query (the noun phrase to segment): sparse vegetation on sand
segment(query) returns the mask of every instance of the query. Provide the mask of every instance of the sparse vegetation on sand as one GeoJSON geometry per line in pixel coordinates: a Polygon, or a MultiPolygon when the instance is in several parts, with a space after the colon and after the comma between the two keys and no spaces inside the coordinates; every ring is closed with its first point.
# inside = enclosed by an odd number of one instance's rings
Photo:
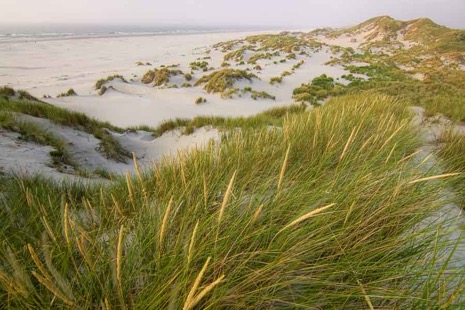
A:
{"type": "Polygon", "coordinates": [[[169,69],[165,67],[166,68],[154,69],[149,71],[145,73],[141,80],[142,84],[153,84],[153,86],[160,86],[167,85],[171,78],[169,77],[179,75],[184,73],[180,70],[175,70],[169,69]]]}
{"type": "Polygon", "coordinates": [[[302,60],[300,61],[292,67],[292,71],[294,71],[300,68],[305,62],[306,61],[302,60]]]}
{"type": "Polygon", "coordinates": [[[125,83],[127,83],[126,79],[121,75],[119,75],[115,74],[117,75],[113,75],[106,77],[108,78],[98,80],[95,85],[95,89],[98,90],[99,90],[107,83],[116,79],[118,79],[125,83]]]}
{"type": "Polygon", "coordinates": [[[282,76],[277,76],[279,77],[273,77],[271,78],[269,83],[272,85],[277,84],[281,84],[282,82],[282,76]]]}
{"type": "Polygon", "coordinates": [[[210,74],[204,76],[198,80],[195,84],[195,86],[204,85],[204,89],[209,93],[222,93],[232,88],[235,82],[239,80],[246,80],[253,81],[251,80],[258,77],[254,74],[243,70],[229,69],[223,69],[221,70],[215,71],[210,74]]]}
{"type": "Polygon", "coordinates": [[[350,96],[331,100],[325,107],[287,117],[282,123],[283,129],[264,128],[257,131],[242,130],[225,137],[222,143],[164,160],[152,170],[106,187],[94,187],[76,184],[64,187],[40,178],[7,181],[0,184],[4,197],[0,211],[1,266],[0,297],[5,306],[11,308],[48,308],[52,304],[58,308],[93,308],[97,305],[107,308],[180,309],[236,307],[255,309],[292,307],[313,308],[390,308],[433,309],[457,306],[459,290],[450,285],[460,282],[459,271],[447,265],[447,251],[442,261],[446,240],[443,236],[447,224],[438,220],[423,226],[417,225],[439,211],[439,200],[447,181],[420,169],[412,156],[418,144],[417,133],[409,126],[410,116],[401,104],[385,96],[350,96]]]}
{"type": "Polygon", "coordinates": [[[109,89],[113,89],[114,91],[114,87],[112,86],[106,87],[105,85],[101,87],[98,93],[100,95],[98,96],[103,96],[109,89]]]}
{"type": "Polygon", "coordinates": [[[185,73],[184,76],[186,80],[187,81],[191,81],[193,78],[192,74],[188,73],[185,73]]]}
{"type": "Polygon", "coordinates": [[[101,122],[94,119],[90,118],[84,114],[65,110],[43,102],[24,100],[5,100],[0,98],[0,113],[19,113],[47,119],[55,123],[82,130],[92,135],[101,141],[100,146],[103,153],[110,159],[117,161],[126,161],[130,154],[120,145],[106,129],[118,132],[124,132],[124,130],[105,122],[101,122]]]}
{"type": "Polygon", "coordinates": [[[191,70],[195,71],[196,70],[202,71],[204,72],[208,71],[208,69],[209,63],[205,61],[197,61],[195,62],[191,62],[190,65],[191,70]]]}
{"type": "Polygon", "coordinates": [[[202,97],[198,97],[195,101],[195,104],[201,104],[207,102],[206,98],[202,97]]]}
{"type": "Polygon", "coordinates": [[[31,141],[43,145],[48,145],[56,149],[50,153],[54,166],[59,170],[61,170],[62,166],[67,165],[71,166],[77,169],[79,168],[75,162],[71,158],[67,151],[63,142],[59,139],[49,132],[31,123],[18,119],[13,113],[4,111],[0,108],[0,128],[6,129],[21,134],[20,138],[25,141],[31,141]]]}
{"type": "Polygon", "coordinates": [[[73,90],[75,89],[70,88],[72,89],[70,89],[66,92],[60,94],[56,97],[62,97],[77,96],[77,93],[73,90]]]}
{"type": "Polygon", "coordinates": [[[275,96],[271,95],[264,91],[256,91],[254,90],[250,87],[245,87],[242,91],[243,95],[244,94],[250,93],[251,97],[253,100],[264,99],[268,99],[275,100],[276,98],[275,96]]]}
{"type": "Polygon", "coordinates": [[[275,56],[274,55],[268,52],[266,53],[256,53],[249,58],[248,63],[251,64],[256,64],[257,61],[261,59],[270,59],[275,56]]]}
{"type": "Polygon", "coordinates": [[[137,64],[135,65],[140,66],[150,66],[153,65],[149,62],[144,62],[146,63],[139,61],[135,63],[137,64]]]}

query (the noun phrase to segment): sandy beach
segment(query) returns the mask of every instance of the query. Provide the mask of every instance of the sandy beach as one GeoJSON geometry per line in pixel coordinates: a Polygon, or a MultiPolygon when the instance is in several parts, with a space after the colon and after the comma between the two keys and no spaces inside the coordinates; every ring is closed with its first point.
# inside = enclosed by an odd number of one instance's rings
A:
{"type": "MultiPolygon", "coordinates": [[[[292,90],[302,83],[306,83],[324,73],[337,78],[346,73],[342,67],[325,65],[331,58],[331,52],[325,48],[318,52],[312,51],[310,56],[298,56],[283,63],[265,59],[257,61],[264,68],[260,72],[251,70],[260,78],[249,82],[239,82],[234,86],[240,88],[249,86],[258,91],[264,91],[276,97],[276,100],[252,100],[248,97],[221,98],[219,94],[208,94],[202,87],[182,88],[154,87],[140,83],[140,79],[149,69],[176,64],[180,64],[175,68],[190,73],[189,63],[208,57],[209,67],[219,69],[223,61],[224,53],[211,48],[215,43],[241,39],[254,34],[280,33],[278,31],[248,32],[126,37],[7,43],[0,44],[0,84],[26,90],[36,97],[51,96],[43,100],[56,105],[84,113],[122,127],[141,125],[155,126],[165,120],[181,117],[190,118],[201,115],[234,116],[249,116],[274,107],[293,103],[292,90]],[[115,74],[123,75],[130,83],[125,83],[115,80],[108,84],[114,86],[103,96],[99,96],[94,87],[96,80],[115,74]],[[290,71],[293,66],[303,60],[304,64],[290,76],[286,76],[281,84],[270,85],[269,80],[285,71],[290,71]],[[65,92],[70,88],[74,89],[78,96],[55,98],[61,93],[65,92]],[[195,105],[194,100],[201,96],[207,99],[207,104],[195,105]]],[[[231,62],[231,67],[243,70],[252,69],[252,65],[231,62]]],[[[202,76],[203,72],[195,73],[192,84],[202,76]]],[[[173,82],[180,86],[183,81],[179,77],[174,77],[173,82]]],[[[251,55],[245,54],[245,61],[251,55]]]]}

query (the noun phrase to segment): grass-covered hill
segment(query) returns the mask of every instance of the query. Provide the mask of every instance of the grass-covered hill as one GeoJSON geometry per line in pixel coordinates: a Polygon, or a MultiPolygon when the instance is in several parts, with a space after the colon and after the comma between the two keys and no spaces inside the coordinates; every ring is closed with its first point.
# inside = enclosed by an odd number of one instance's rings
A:
{"type": "MultiPolygon", "coordinates": [[[[325,74],[295,86],[294,99],[302,104],[275,109],[247,118],[199,117],[192,119],[167,120],[157,128],[143,127],[156,135],[181,127],[187,132],[208,124],[224,130],[222,142],[168,157],[143,171],[135,161],[135,173],[104,184],[57,183],[43,175],[34,177],[3,175],[0,184],[0,302],[5,309],[79,308],[118,309],[463,309],[465,305],[465,256],[463,215],[465,176],[465,91],[460,60],[451,59],[449,64],[434,52],[462,55],[461,40],[454,41],[461,32],[438,26],[427,20],[401,22],[382,16],[350,29],[260,36],[216,44],[215,48],[229,55],[228,61],[253,61],[303,57],[324,48],[335,51],[331,63],[348,69],[345,83],[325,74]],[[334,38],[354,35],[358,31],[383,33],[383,38],[373,51],[375,40],[362,41],[357,49],[334,45],[334,38]],[[409,48],[405,46],[394,52],[389,40],[397,40],[401,30],[405,39],[418,44],[409,48]],[[422,56],[413,68],[405,68],[405,62],[422,56]],[[435,58],[442,66],[428,66],[435,58]],[[316,42],[321,34],[330,41],[316,42]]],[[[56,137],[24,123],[28,116],[79,129],[101,140],[102,150],[118,148],[106,129],[118,132],[123,130],[72,112],[19,96],[14,90],[4,89],[4,98],[0,100],[0,133],[12,132],[67,151],[66,145],[56,137]]],[[[252,79],[250,73],[225,69],[208,72],[197,83],[213,92],[232,88],[236,79],[252,79]]],[[[149,74],[150,84],[170,76],[169,71],[160,69],[149,74]]]]}

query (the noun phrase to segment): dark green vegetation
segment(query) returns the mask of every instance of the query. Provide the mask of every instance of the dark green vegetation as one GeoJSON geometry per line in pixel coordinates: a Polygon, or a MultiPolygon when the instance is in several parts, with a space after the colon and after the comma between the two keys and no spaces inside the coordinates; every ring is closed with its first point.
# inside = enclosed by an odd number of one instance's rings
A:
{"type": "Polygon", "coordinates": [[[236,81],[241,80],[247,80],[251,81],[255,78],[259,79],[255,74],[242,70],[228,69],[221,69],[204,76],[197,81],[194,85],[197,86],[205,84],[204,89],[209,93],[224,93],[231,89],[236,81]]]}
{"type": "MultiPolygon", "coordinates": [[[[84,114],[65,110],[43,102],[23,100],[11,100],[0,99],[0,112],[2,115],[10,113],[19,113],[47,119],[55,123],[85,131],[101,141],[100,148],[107,158],[119,161],[126,161],[130,154],[114,139],[112,135],[104,129],[109,129],[118,132],[124,132],[124,130],[105,122],[101,122],[88,117],[84,114]]],[[[26,136],[28,135],[25,129],[19,128],[19,132],[26,136]]],[[[28,125],[33,131],[37,131],[32,125],[28,125]]],[[[47,142],[46,140],[42,139],[43,141],[47,142]]]]}
{"type": "Polygon", "coordinates": [[[167,85],[170,80],[170,77],[182,74],[184,73],[180,70],[172,69],[165,68],[155,69],[151,70],[145,73],[141,80],[142,84],[153,84],[153,86],[160,86],[167,85]]]}
{"type": "Polygon", "coordinates": [[[101,79],[96,82],[95,87],[96,90],[100,90],[104,84],[105,84],[115,79],[118,79],[125,83],[127,83],[126,79],[123,76],[119,75],[111,75],[104,79],[101,79]]]}
{"type": "Polygon", "coordinates": [[[334,99],[322,108],[286,117],[281,130],[264,128],[260,130],[231,133],[221,144],[163,161],[154,170],[103,189],[73,185],[63,188],[42,179],[12,180],[1,185],[1,189],[8,198],[0,209],[0,238],[3,242],[0,252],[0,299],[4,308],[117,308],[162,309],[272,308],[400,308],[425,309],[457,306],[459,289],[444,290],[446,284],[458,281],[458,271],[444,266],[445,262],[439,254],[443,248],[441,222],[418,228],[416,224],[437,211],[439,197],[445,181],[429,181],[430,173],[419,171],[411,156],[418,144],[416,132],[409,126],[409,115],[402,105],[388,97],[372,96],[351,96],[334,99]]]}
{"type": "Polygon", "coordinates": [[[323,100],[327,98],[331,95],[336,95],[342,91],[342,85],[336,83],[332,77],[329,77],[325,74],[321,75],[321,76],[314,78],[310,84],[303,84],[298,88],[294,89],[293,94],[295,101],[300,102],[307,102],[313,105],[317,105],[321,104],[323,100]]]}

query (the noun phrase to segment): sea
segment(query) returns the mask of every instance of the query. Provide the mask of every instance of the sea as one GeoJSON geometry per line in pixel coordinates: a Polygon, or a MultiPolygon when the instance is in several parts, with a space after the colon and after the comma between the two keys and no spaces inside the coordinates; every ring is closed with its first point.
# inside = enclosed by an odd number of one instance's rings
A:
{"type": "Polygon", "coordinates": [[[113,25],[91,24],[20,24],[22,25],[14,24],[0,24],[0,43],[28,42],[33,41],[45,41],[75,39],[116,37],[133,36],[143,36],[170,35],[227,32],[273,30],[273,27],[249,26],[217,26],[165,25],[113,25]]]}

